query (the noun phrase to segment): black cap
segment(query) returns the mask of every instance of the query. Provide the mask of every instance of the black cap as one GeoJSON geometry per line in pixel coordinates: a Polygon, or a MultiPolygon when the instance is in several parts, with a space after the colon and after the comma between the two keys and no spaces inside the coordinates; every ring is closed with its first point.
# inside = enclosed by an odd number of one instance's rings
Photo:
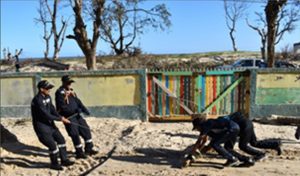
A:
{"type": "Polygon", "coordinates": [[[203,118],[195,118],[195,120],[194,118],[192,122],[193,126],[193,129],[191,130],[196,130],[197,128],[198,127],[202,125],[205,121],[207,119],[203,118]]]}
{"type": "Polygon", "coordinates": [[[51,89],[55,86],[51,84],[46,80],[43,80],[41,81],[37,84],[38,89],[42,88],[47,89],[51,89]]]}
{"type": "Polygon", "coordinates": [[[72,78],[68,75],[64,75],[63,77],[62,75],[61,81],[64,83],[72,83],[76,81],[72,80],[72,78]]]}

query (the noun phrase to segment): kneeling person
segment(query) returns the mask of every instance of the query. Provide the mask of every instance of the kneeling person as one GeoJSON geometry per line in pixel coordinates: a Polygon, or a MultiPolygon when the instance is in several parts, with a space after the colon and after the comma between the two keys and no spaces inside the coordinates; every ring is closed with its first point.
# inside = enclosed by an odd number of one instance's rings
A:
{"type": "Polygon", "coordinates": [[[54,120],[61,121],[65,124],[69,124],[71,122],[64,117],[58,114],[53,105],[51,99],[49,95],[50,91],[53,87],[48,81],[44,80],[39,82],[37,86],[39,90],[38,94],[34,97],[31,103],[32,122],[33,124],[34,130],[38,138],[41,143],[48,147],[50,154],[50,159],[51,163],[50,168],[57,170],[62,170],[61,165],[68,166],[75,163],[71,161],[67,158],[67,153],[66,149],[65,140],[61,133],[55,125],[54,120]],[[58,152],[61,159],[61,164],[59,164],[58,159],[58,152]]]}
{"type": "MultiPolygon", "coordinates": [[[[210,146],[226,159],[228,159],[224,166],[236,166],[240,164],[239,160],[229,151],[220,145],[223,144],[236,138],[239,132],[239,126],[235,123],[232,121],[221,118],[215,119],[210,119],[206,120],[205,118],[195,118],[193,121],[193,130],[196,130],[200,132],[200,135],[197,142],[198,143],[205,138],[206,135],[210,137],[211,139],[209,146],[210,146]]],[[[197,147],[197,145],[194,146],[197,147]]]]}
{"type": "Polygon", "coordinates": [[[93,145],[91,132],[88,125],[86,121],[82,116],[81,113],[85,113],[86,115],[90,114],[88,110],[77,96],[71,87],[71,83],[76,82],[67,75],[62,77],[62,86],[57,90],[55,94],[56,106],[59,113],[60,114],[66,117],[73,117],[69,119],[72,122],[69,124],[65,124],[66,129],[68,134],[71,138],[76,151],[76,158],[86,158],[86,155],[93,155],[99,153],[93,149],[93,145]],[[83,152],[82,145],[80,139],[80,135],[84,139],[85,143],[85,153],[83,152]]]}

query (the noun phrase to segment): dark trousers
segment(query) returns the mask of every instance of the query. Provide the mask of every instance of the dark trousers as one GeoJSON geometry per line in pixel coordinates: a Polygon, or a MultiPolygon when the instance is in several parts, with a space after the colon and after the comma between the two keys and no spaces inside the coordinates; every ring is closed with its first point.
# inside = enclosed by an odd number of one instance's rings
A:
{"type": "MultiPolygon", "coordinates": [[[[36,132],[39,140],[43,145],[47,146],[51,154],[52,151],[53,152],[57,150],[57,145],[65,145],[65,140],[64,138],[58,129],[53,129],[47,133],[45,132],[36,132]]],[[[58,154],[58,151],[57,152],[58,154]]]]}
{"type": "Polygon", "coordinates": [[[72,124],[66,124],[65,126],[68,134],[71,138],[74,146],[76,150],[77,149],[82,148],[81,142],[80,140],[80,136],[84,139],[85,143],[85,150],[91,150],[93,146],[91,132],[87,123],[86,124],[86,120],[84,119],[79,115],[70,119],[71,123],[72,124]]]}
{"type": "MultiPolygon", "coordinates": [[[[239,133],[239,128],[237,124],[233,123],[232,122],[232,126],[233,128],[231,130],[227,131],[224,133],[219,134],[213,137],[212,138],[211,143],[210,141],[210,146],[213,148],[221,155],[225,158],[229,160],[233,160],[234,158],[234,154],[232,153],[233,149],[232,147],[232,150],[226,150],[223,146],[222,148],[221,144],[225,143],[231,143],[231,141],[235,141],[239,133]]],[[[232,145],[234,145],[233,143],[232,145]]]]}
{"type": "Polygon", "coordinates": [[[253,125],[251,121],[247,121],[247,124],[245,128],[243,129],[241,129],[240,134],[239,148],[243,151],[251,155],[260,155],[264,154],[264,152],[254,149],[256,148],[250,147],[252,146],[257,146],[257,139],[255,134],[253,125]],[[250,145],[248,144],[250,144],[252,145],[250,146],[250,145]]]}

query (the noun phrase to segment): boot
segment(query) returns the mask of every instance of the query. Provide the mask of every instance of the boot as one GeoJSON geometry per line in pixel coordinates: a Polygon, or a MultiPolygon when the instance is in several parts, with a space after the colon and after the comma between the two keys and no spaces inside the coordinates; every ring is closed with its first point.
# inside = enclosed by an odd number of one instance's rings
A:
{"type": "Polygon", "coordinates": [[[82,149],[83,148],[76,148],[76,159],[86,159],[87,157],[84,153],[82,149]]]}
{"type": "Polygon", "coordinates": [[[255,161],[261,161],[265,159],[266,159],[266,155],[265,154],[261,154],[259,155],[255,155],[254,158],[255,161]]]}
{"type": "Polygon", "coordinates": [[[99,152],[93,149],[93,143],[91,142],[87,143],[85,143],[85,154],[87,155],[91,155],[89,156],[97,154],[99,152]]]}
{"type": "Polygon", "coordinates": [[[224,166],[228,167],[232,167],[239,166],[241,163],[239,160],[234,157],[232,159],[228,159],[224,165],[224,166]]]}
{"type": "Polygon", "coordinates": [[[59,153],[61,160],[61,165],[64,166],[69,166],[74,164],[74,162],[69,160],[67,157],[67,154],[66,147],[60,147],[59,149],[59,153]]]}
{"type": "Polygon", "coordinates": [[[257,141],[255,147],[260,148],[267,149],[271,149],[276,150],[278,155],[281,155],[282,151],[281,150],[281,141],[278,139],[267,139],[265,140],[257,141]]]}
{"type": "Polygon", "coordinates": [[[58,163],[58,157],[57,153],[55,154],[50,154],[50,162],[51,160],[50,168],[56,170],[63,170],[62,166],[58,163]]]}

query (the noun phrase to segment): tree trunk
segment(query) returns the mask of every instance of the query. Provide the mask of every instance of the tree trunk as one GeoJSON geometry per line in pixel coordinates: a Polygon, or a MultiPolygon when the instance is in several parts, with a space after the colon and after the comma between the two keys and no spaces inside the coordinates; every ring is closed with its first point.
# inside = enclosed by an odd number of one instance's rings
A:
{"type": "Polygon", "coordinates": [[[230,31],[230,36],[232,43],[234,53],[235,52],[237,52],[237,49],[235,39],[233,34],[234,30],[232,28],[230,31]]]}
{"type": "Polygon", "coordinates": [[[267,47],[268,67],[274,67],[275,59],[275,50],[276,32],[278,26],[276,25],[278,14],[280,11],[282,7],[287,1],[288,0],[269,0],[267,5],[265,9],[267,25],[268,29],[267,40],[267,47]]]}
{"type": "Polygon", "coordinates": [[[96,70],[96,54],[97,53],[93,52],[89,54],[86,54],[86,65],[88,70],[96,70]]]}
{"type": "Polygon", "coordinates": [[[266,61],[266,40],[264,39],[262,39],[262,44],[261,51],[261,55],[263,60],[266,61]]]}

